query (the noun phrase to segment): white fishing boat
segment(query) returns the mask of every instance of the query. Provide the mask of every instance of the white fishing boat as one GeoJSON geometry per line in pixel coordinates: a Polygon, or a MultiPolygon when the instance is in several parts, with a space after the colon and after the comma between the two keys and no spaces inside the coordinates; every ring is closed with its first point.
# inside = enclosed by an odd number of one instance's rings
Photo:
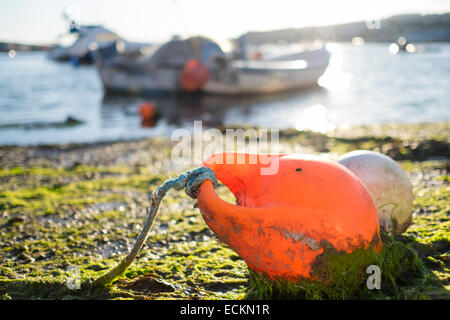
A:
{"type": "Polygon", "coordinates": [[[236,59],[224,53],[216,43],[206,38],[196,37],[185,40],[174,39],[150,52],[131,59],[118,53],[113,46],[97,51],[96,62],[100,76],[106,91],[141,94],[148,93],[171,93],[200,91],[213,94],[238,95],[272,93],[315,86],[319,77],[324,73],[329,63],[330,53],[324,48],[276,57],[269,60],[256,60],[236,59]]]}
{"type": "Polygon", "coordinates": [[[117,41],[119,38],[115,33],[101,26],[95,25],[88,25],[84,26],[71,27],[70,34],[75,36],[75,41],[70,45],[66,46],[58,45],[48,52],[48,58],[59,61],[71,61],[76,64],[81,63],[93,63],[92,51],[96,50],[117,41]]]}

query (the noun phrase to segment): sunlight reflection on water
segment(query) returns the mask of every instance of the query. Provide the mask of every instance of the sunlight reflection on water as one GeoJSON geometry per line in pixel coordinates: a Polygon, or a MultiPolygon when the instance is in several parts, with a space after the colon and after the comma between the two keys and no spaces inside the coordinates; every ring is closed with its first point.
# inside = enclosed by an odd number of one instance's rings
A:
{"type": "Polygon", "coordinates": [[[344,69],[343,48],[336,44],[329,43],[326,47],[331,54],[330,64],[323,76],[319,77],[318,84],[321,86],[331,91],[344,91],[348,89],[350,85],[352,78],[352,74],[344,69]]]}
{"type": "Polygon", "coordinates": [[[295,126],[296,130],[309,130],[317,132],[324,133],[336,129],[336,125],[333,123],[328,121],[328,112],[326,108],[322,105],[314,105],[305,109],[304,109],[303,113],[299,116],[295,126]]]}
{"type": "Polygon", "coordinates": [[[230,126],[243,124],[278,129],[292,128],[313,130],[323,132],[353,125],[392,122],[448,121],[450,117],[448,90],[450,86],[450,44],[420,44],[420,53],[391,55],[388,43],[358,45],[330,43],[326,45],[332,55],[328,69],[320,79],[318,87],[294,92],[246,97],[199,96],[195,97],[147,97],[104,95],[95,67],[89,66],[73,67],[68,64],[60,64],[48,61],[43,53],[19,53],[12,59],[5,53],[0,54],[0,136],[0,144],[22,144],[80,142],[90,142],[120,139],[132,139],[156,135],[170,135],[173,130],[180,127],[191,128],[194,120],[202,120],[205,126],[230,126]],[[153,128],[142,128],[138,108],[144,101],[153,101],[161,116],[153,128]],[[63,123],[69,116],[83,122],[79,125],[45,127],[46,123],[63,123]]]}

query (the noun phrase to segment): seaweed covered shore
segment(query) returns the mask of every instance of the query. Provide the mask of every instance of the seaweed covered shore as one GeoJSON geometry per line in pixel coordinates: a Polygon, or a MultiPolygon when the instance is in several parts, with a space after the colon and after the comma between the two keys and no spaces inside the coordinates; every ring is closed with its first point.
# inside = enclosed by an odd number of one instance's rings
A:
{"type": "MultiPolygon", "coordinates": [[[[170,176],[175,176],[189,168],[176,166],[169,160],[174,142],[161,136],[137,141],[26,147],[0,147],[0,295],[3,299],[241,299],[246,296],[251,276],[246,265],[237,254],[216,239],[203,220],[193,201],[184,193],[171,191],[162,202],[159,214],[145,246],[126,274],[107,287],[94,289],[85,284],[88,279],[95,279],[114,266],[128,251],[142,227],[149,193],[170,176]]],[[[417,299],[450,299],[450,188],[449,184],[450,154],[450,123],[424,123],[371,126],[340,130],[327,134],[290,130],[280,131],[280,152],[309,152],[333,159],[346,152],[358,149],[377,150],[397,160],[404,169],[413,185],[415,197],[412,226],[398,240],[416,251],[425,268],[426,276],[416,281],[406,281],[398,291],[382,290],[376,298],[417,299]]],[[[230,203],[234,198],[225,186],[219,185],[216,192],[230,203]]]]}

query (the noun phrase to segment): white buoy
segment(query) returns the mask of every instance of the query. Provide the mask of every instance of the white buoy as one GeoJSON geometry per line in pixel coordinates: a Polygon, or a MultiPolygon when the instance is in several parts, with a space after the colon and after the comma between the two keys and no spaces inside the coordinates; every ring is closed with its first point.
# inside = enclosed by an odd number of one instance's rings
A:
{"type": "Polygon", "coordinates": [[[358,150],[345,154],[337,161],[346,167],[356,175],[363,183],[369,191],[376,206],[379,218],[381,228],[390,233],[396,235],[403,233],[408,228],[412,221],[412,210],[414,197],[411,183],[402,168],[392,159],[382,154],[372,151],[358,150]]]}

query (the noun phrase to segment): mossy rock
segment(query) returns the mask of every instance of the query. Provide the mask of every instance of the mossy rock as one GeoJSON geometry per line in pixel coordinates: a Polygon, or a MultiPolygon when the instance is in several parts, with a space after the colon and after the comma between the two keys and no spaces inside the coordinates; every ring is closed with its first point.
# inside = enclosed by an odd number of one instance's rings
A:
{"type": "Polygon", "coordinates": [[[374,299],[427,298],[417,291],[412,292],[408,291],[408,286],[426,282],[430,276],[418,254],[410,244],[406,244],[383,233],[383,249],[377,254],[373,248],[365,249],[359,249],[350,254],[346,254],[332,249],[326,249],[324,253],[318,257],[318,261],[311,267],[316,280],[303,279],[295,283],[284,280],[273,280],[263,275],[250,270],[250,284],[246,295],[247,299],[374,299]],[[370,265],[378,266],[381,271],[381,289],[369,289],[366,283],[371,274],[366,272],[370,265]]]}

